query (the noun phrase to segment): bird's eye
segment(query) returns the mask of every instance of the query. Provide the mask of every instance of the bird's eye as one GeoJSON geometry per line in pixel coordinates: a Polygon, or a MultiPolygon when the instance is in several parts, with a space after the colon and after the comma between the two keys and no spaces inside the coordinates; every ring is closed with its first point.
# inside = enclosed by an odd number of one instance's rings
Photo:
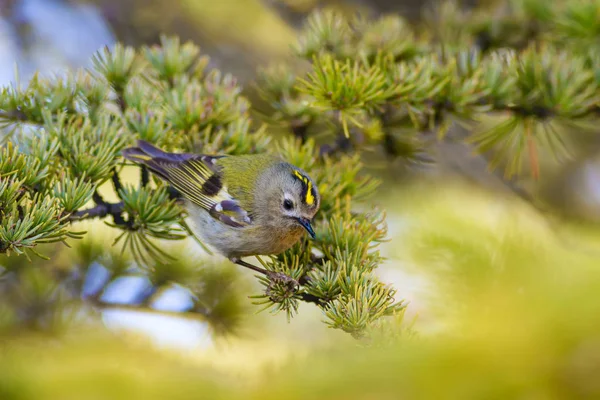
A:
{"type": "Polygon", "coordinates": [[[292,200],[288,199],[285,199],[283,203],[283,207],[287,210],[292,210],[294,208],[294,204],[293,204],[292,200]]]}

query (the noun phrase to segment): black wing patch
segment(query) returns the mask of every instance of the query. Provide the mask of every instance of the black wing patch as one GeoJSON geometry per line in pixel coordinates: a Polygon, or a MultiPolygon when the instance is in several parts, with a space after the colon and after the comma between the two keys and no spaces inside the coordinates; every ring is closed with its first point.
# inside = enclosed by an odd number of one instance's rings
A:
{"type": "Polygon", "coordinates": [[[172,153],[165,152],[144,141],[138,141],[138,147],[130,148],[123,150],[123,156],[127,159],[146,166],[154,173],[169,183],[186,198],[193,203],[208,211],[213,218],[233,227],[242,227],[251,223],[249,216],[229,194],[223,184],[221,172],[217,165],[217,160],[223,156],[214,156],[172,153]]]}
{"type": "Polygon", "coordinates": [[[204,183],[201,188],[204,195],[211,197],[216,196],[220,192],[223,187],[222,181],[220,175],[217,173],[212,174],[204,183]]]}

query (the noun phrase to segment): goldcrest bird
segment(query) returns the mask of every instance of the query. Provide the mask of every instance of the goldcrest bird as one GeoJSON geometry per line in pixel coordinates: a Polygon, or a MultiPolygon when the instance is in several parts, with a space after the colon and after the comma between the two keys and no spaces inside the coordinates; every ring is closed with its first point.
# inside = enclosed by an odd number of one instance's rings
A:
{"type": "Polygon", "coordinates": [[[178,191],[183,199],[190,218],[192,231],[201,241],[235,263],[268,275],[272,273],[240,260],[244,257],[262,255],[275,255],[283,252],[295,244],[307,232],[313,239],[315,235],[311,221],[320,207],[320,195],[314,181],[302,170],[273,155],[262,154],[229,156],[182,153],[168,153],[140,139],[135,147],[124,149],[123,156],[132,162],[143,165],[178,191]]]}

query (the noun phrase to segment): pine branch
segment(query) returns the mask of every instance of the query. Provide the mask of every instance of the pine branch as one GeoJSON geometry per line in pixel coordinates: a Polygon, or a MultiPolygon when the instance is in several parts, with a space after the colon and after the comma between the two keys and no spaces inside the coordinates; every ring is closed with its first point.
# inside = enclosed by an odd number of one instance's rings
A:
{"type": "Polygon", "coordinates": [[[307,132],[309,127],[309,123],[305,123],[301,121],[292,121],[291,124],[291,128],[294,135],[300,139],[302,144],[306,143],[307,137],[307,132]]]}
{"type": "Polygon", "coordinates": [[[2,119],[17,122],[21,122],[34,123],[27,116],[26,114],[21,111],[17,110],[12,110],[10,111],[0,111],[0,119],[2,119]]]}
{"type": "Polygon", "coordinates": [[[149,173],[148,169],[144,166],[142,166],[140,167],[141,173],[141,183],[142,187],[144,187],[148,186],[150,179],[149,173]]]}
{"type": "Polygon", "coordinates": [[[118,106],[122,113],[126,113],[125,112],[127,108],[125,100],[122,92],[118,92],[116,101],[118,106]]]}
{"type": "Polygon", "coordinates": [[[109,203],[102,198],[97,191],[93,194],[93,199],[96,204],[94,207],[87,209],[74,212],[69,219],[72,221],[77,221],[98,218],[104,218],[109,215],[112,216],[115,224],[121,226],[130,227],[131,223],[123,218],[124,204],[122,201],[117,203],[109,203]]]}
{"type": "Polygon", "coordinates": [[[352,144],[349,138],[345,137],[342,132],[342,134],[338,135],[335,140],[331,143],[324,144],[320,146],[319,151],[319,155],[322,157],[328,156],[332,156],[338,153],[342,153],[347,151],[351,149],[352,144]]]}
{"type": "Polygon", "coordinates": [[[91,297],[87,297],[84,301],[96,308],[102,310],[124,310],[148,313],[156,315],[189,319],[196,320],[202,318],[210,319],[210,314],[201,308],[195,308],[191,310],[176,311],[158,310],[146,305],[138,305],[123,303],[113,303],[91,297]]]}
{"type": "Polygon", "coordinates": [[[306,293],[303,293],[299,295],[299,299],[302,301],[309,303],[313,303],[320,306],[327,304],[325,300],[314,295],[306,293]]]}
{"type": "Polygon", "coordinates": [[[91,208],[77,211],[71,215],[70,220],[75,221],[98,218],[104,218],[108,215],[113,216],[113,220],[117,216],[121,215],[123,211],[123,202],[119,202],[117,203],[106,203],[98,204],[91,208]]]}
{"type": "Polygon", "coordinates": [[[123,188],[122,184],[120,180],[120,177],[116,170],[117,169],[113,167],[111,180],[112,180],[114,190],[116,194],[120,197],[120,193],[123,188]]]}

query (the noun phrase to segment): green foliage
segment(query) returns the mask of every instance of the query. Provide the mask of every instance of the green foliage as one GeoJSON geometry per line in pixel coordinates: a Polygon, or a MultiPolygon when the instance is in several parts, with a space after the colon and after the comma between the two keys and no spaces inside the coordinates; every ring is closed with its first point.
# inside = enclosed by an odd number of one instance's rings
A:
{"type": "Polygon", "coordinates": [[[110,178],[111,172],[118,164],[118,155],[127,143],[127,139],[122,130],[122,123],[109,115],[105,115],[94,121],[87,117],[74,117],[68,118],[62,113],[54,123],[49,121],[46,125],[50,135],[56,135],[59,141],[59,150],[64,165],[73,175],[78,176],[84,173],[88,180],[97,184],[101,184],[110,178]]]}
{"type": "Polygon", "coordinates": [[[315,99],[314,106],[327,110],[334,110],[339,111],[345,134],[349,136],[346,119],[350,118],[356,125],[360,124],[351,116],[360,114],[362,110],[370,111],[382,103],[391,92],[384,91],[386,83],[383,73],[376,67],[372,67],[367,70],[357,62],[352,63],[348,60],[344,63],[334,59],[329,54],[315,60],[315,72],[308,75],[308,81],[301,80],[299,90],[310,93],[315,99]]]}
{"type": "Polygon", "coordinates": [[[66,299],[64,288],[45,270],[25,267],[17,271],[5,272],[0,280],[2,307],[0,311],[0,337],[6,338],[11,334],[21,331],[21,333],[30,330],[56,334],[67,327],[72,316],[66,299]]]}
{"type": "Polygon", "coordinates": [[[69,225],[66,220],[66,216],[62,215],[62,210],[55,199],[48,196],[43,197],[35,193],[28,201],[14,202],[9,205],[5,205],[2,210],[2,226],[0,226],[0,249],[4,252],[20,254],[26,254],[25,250],[29,250],[35,253],[34,247],[39,244],[64,241],[69,237],[77,237],[77,233],[69,231],[69,225]]]}
{"type": "Polygon", "coordinates": [[[348,55],[353,49],[350,47],[353,34],[350,24],[344,19],[330,13],[315,13],[310,16],[306,22],[307,30],[310,30],[311,34],[302,36],[295,47],[295,52],[299,55],[310,60],[313,56],[326,52],[330,52],[343,57],[348,55]]]}
{"type": "Polygon", "coordinates": [[[339,120],[341,127],[330,129],[332,136],[346,135],[352,148],[359,151],[378,143],[379,149],[396,158],[411,162],[420,151],[421,142],[406,139],[433,131],[442,139],[454,122],[468,122],[475,127],[468,141],[480,153],[492,154],[491,167],[503,166],[508,177],[522,173],[523,160],[529,160],[529,169],[535,178],[539,175],[539,151],[547,151],[560,161],[567,153],[566,144],[567,126],[597,119],[600,92],[595,64],[589,60],[598,39],[598,2],[572,0],[547,3],[535,0],[510,2],[513,7],[490,11],[482,7],[469,13],[464,11],[451,2],[442,2],[426,14],[424,29],[411,25],[398,16],[385,16],[375,20],[358,17],[349,18],[328,9],[313,13],[307,22],[298,41],[297,54],[312,64],[307,72],[281,66],[262,71],[262,96],[271,102],[274,120],[289,119],[292,132],[302,136],[322,134],[323,122],[334,127],[339,120]],[[502,119],[489,129],[478,128],[477,124],[493,114],[502,114],[502,119]],[[369,135],[371,126],[379,126],[377,136],[369,135]]]}
{"type": "Polygon", "coordinates": [[[72,213],[80,209],[92,199],[94,188],[90,182],[87,182],[83,179],[71,179],[66,176],[64,176],[60,181],[56,182],[54,189],[53,194],[59,201],[62,208],[66,213],[72,213]]]}
{"type": "MultiPolygon", "coordinates": [[[[70,237],[79,237],[78,233],[70,230],[66,215],[68,211],[60,205],[69,200],[69,192],[75,191],[73,183],[61,186],[65,191],[55,191],[59,195],[55,198],[49,189],[45,190],[44,182],[52,179],[49,175],[49,167],[41,162],[50,158],[47,152],[42,151],[29,154],[21,153],[18,148],[10,142],[0,151],[0,222],[0,248],[2,253],[13,252],[19,255],[23,254],[27,255],[26,250],[35,253],[34,247],[38,244],[59,241],[63,242],[70,237]]],[[[56,151],[55,145],[53,150],[47,151],[51,153],[56,151]]]]}
{"type": "Polygon", "coordinates": [[[141,60],[135,49],[118,44],[111,50],[106,47],[95,55],[92,60],[96,71],[103,76],[112,87],[117,94],[121,94],[129,82],[141,66],[141,60]]]}
{"type": "Polygon", "coordinates": [[[0,337],[4,339],[33,330],[46,334],[61,334],[90,323],[89,317],[109,309],[122,309],[176,316],[205,323],[215,335],[238,334],[243,325],[244,316],[248,311],[247,301],[243,293],[247,288],[236,272],[235,266],[209,260],[193,259],[180,250],[177,260],[152,260],[147,264],[134,264],[130,254],[123,254],[115,247],[107,248],[104,240],[91,235],[74,243],[73,248],[60,251],[49,244],[42,245],[44,253],[52,253],[50,258],[32,263],[24,259],[4,255],[0,256],[0,337]],[[145,279],[149,286],[141,291],[132,293],[136,301],[116,301],[108,295],[114,286],[125,279],[145,279]],[[190,299],[190,305],[175,311],[165,311],[155,308],[155,303],[166,290],[176,290],[190,299]],[[99,268],[105,269],[106,276],[90,286],[88,278],[90,271],[99,268]]]}
{"type": "Polygon", "coordinates": [[[136,259],[149,263],[153,259],[173,259],[167,252],[162,250],[149,239],[153,238],[171,240],[185,239],[186,235],[183,227],[177,227],[177,223],[180,222],[182,210],[176,205],[174,200],[169,200],[169,196],[164,187],[152,191],[146,188],[136,189],[131,186],[127,186],[119,191],[119,195],[123,202],[123,210],[127,216],[126,224],[110,224],[114,227],[122,229],[123,233],[115,239],[115,245],[123,239],[123,250],[130,248],[136,259]]]}
{"type": "Polygon", "coordinates": [[[209,60],[207,56],[200,56],[200,49],[189,42],[181,45],[179,38],[170,38],[162,36],[161,39],[161,47],[145,48],[144,52],[145,59],[151,64],[157,74],[158,79],[163,82],[168,82],[172,85],[178,80],[186,75],[201,76],[209,60]]]}
{"type": "Polygon", "coordinates": [[[26,154],[21,153],[18,148],[12,145],[12,143],[8,143],[7,146],[2,149],[0,165],[0,173],[2,177],[15,177],[22,180],[30,189],[32,189],[47,177],[47,166],[45,169],[37,156],[36,157],[26,154]]]}
{"type": "MultiPolygon", "coordinates": [[[[18,80],[16,85],[9,87],[3,87],[0,96],[0,110],[2,110],[2,114],[0,114],[0,125],[4,128],[10,128],[17,121],[29,122],[36,124],[42,123],[44,119],[44,113],[57,113],[63,111],[70,114],[76,113],[76,104],[79,94],[75,80],[70,77],[66,78],[58,78],[51,81],[43,79],[36,73],[30,80],[27,87],[22,89],[18,80]]],[[[9,133],[15,130],[9,129],[9,133]]]]}

